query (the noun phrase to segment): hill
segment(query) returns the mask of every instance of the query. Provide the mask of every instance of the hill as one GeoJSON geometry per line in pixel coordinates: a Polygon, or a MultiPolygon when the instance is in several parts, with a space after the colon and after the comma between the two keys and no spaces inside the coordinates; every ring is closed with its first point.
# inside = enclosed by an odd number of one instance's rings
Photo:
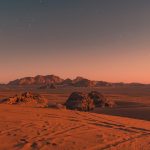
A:
{"type": "Polygon", "coordinates": [[[63,82],[63,78],[62,80],[60,77],[53,75],[45,75],[47,76],[37,75],[39,76],[31,77],[26,77],[12,81],[11,81],[7,84],[12,85],[36,85],[49,84],[53,83],[55,84],[59,84],[63,82]]]}
{"type": "Polygon", "coordinates": [[[9,82],[8,85],[48,85],[52,84],[59,85],[67,86],[84,87],[91,87],[96,86],[94,87],[109,86],[144,86],[147,84],[135,83],[124,83],[122,82],[118,83],[114,83],[103,81],[98,81],[90,80],[86,78],[82,77],[79,77],[79,76],[74,79],[73,80],[69,78],[65,79],[60,78],[59,76],[53,75],[48,75],[44,76],[40,75],[38,75],[34,77],[26,77],[12,81],[9,82]]]}

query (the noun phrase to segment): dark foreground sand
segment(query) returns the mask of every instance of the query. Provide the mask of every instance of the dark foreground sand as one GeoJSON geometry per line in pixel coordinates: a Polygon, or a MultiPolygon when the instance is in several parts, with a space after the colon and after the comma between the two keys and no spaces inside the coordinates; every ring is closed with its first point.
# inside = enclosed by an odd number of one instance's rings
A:
{"type": "Polygon", "coordinates": [[[98,108],[94,109],[94,111],[93,112],[101,114],[105,114],[110,115],[119,116],[132,118],[145,120],[150,121],[150,108],[149,106],[147,107],[131,107],[125,108],[127,107],[123,108],[111,108],[113,109],[105,108],[98,108]]]}
{"type": "Polygon", "coordinates": [[[41,108],[35,108],[19,106],[15,106],[3,104],[0,104],[0,150],[20,150],[18,149],[27,150],[77,150],[140,150],[150,150],[150,122],[141,120],[131,119],[122,117],[110,116],[99,114],[84,112],[72,111],[55,109],[41,108]]]}

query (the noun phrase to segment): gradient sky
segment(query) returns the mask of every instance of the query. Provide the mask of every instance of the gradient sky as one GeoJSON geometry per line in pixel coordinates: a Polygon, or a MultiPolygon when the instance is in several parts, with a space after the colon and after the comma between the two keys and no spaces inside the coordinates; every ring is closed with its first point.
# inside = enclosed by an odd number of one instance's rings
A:
{"type": "Polygon", "coordinates": [[[4,83],[14,79],[26,76],[34,76],[39,74],[43,75],[50,74],[55,74],[61,76],[62,78],[80,76],[95,80],[104,80],[114,82],[139,82],[150,83],[150,0],[0,0],[0,70],[0,82],[4,83]]]}

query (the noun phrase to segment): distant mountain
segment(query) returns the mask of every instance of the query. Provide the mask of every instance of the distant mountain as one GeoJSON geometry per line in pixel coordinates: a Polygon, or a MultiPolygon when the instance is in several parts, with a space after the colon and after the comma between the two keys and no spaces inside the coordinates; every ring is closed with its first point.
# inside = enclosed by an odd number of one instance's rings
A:
{"type": "Polygon", "coordinates": [[[65,79],[62,83],[62,85],[66,85],[71,86],[73,85],[73,80],[72,80],[69,78],[65,79]]]}
{"type": "Polygon", "coordinates": [[[43,85],[45,86],[53,84],[56,85],[70,86],[81,87],[90,87],[97,86],[95,87],[108,86],[143,86],[147,84],[135,83],[122,83],[124,82],[116,83],[112,83],[104,81],[94,81],[81,77],[79,77],[79,76],[72,80],[68,78],[66,79],[65,80],[57,76],[53,75],[48,75],[44,76],[40,75],[38,75],[34,77],[26,77],[12,81],[9,82],[8,85],[43,85]]]}
{"type": "Polygon", "coordinates": [[[97,81],[96,84],[97,88],[99,86],[112,86],[114,84],[104,81],[97,81]]]}
{"type": "Polygon", "coordinates": [[[48,84],[40,86],[39,89],[56,89],[57,88],[55,84],[53,83],[49,84],[48,84]]]}
{"type": "Polygon", "coordinates": [[[87,79],[82,77],[78,76],[73,80],[71,81],[74,83],[76,83],[82,81],[80,80],[84,80],[87,79]]]}
{"type": "Polygon", "coordinates": [[[27,77],[15,80],[8,83],[10,85],[36,85],[49,84],[53,83],[55,84],[59,84],[63,82],[63,78],[62,80],[60,77],[53,75],[45,75],[47,76],[37,75],[39,76],[31,77],[27,77]]]}
{"type": "Polygon", "coordinates": [[[72,81],[73,85],[77,87],[88,87],[95,86],[95,82],[85,78],[81,77],[78,77],[72,81]]]}
{"type": "Polygon", "coordinates": [[[82,77],[77,77],[73,80],[69,79],[70,78],[65,79],[65,80],[57,76],[53,75],[48,75],[44,76],[38,75],[39,76],[31,77],[26,77],[12,81],[9,82],[8,85],[49,85],[53,83],[55,84],[59,84],[69,86],[83,87],[87,87],[94,86],[95,84],[95,82],[82,77]]]}
{"type": "MultiPolygon", "coordinates": [[[[130,86],[143,86],[146,85],[146,84],[143,84],[143,83],[135,83],[134,81],[133,83],[129,83],[128,85],[130,85],[130,86]]],[[[148,85],[148,84],[147,84],[148,85]]]]}

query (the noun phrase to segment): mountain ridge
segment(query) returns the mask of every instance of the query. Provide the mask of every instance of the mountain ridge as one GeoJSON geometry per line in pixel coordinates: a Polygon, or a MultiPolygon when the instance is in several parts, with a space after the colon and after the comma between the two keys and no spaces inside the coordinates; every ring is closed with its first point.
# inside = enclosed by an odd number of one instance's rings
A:
{"type": "Polygon", "coordinates": [[[131,82],[133,83],[127,83],[121,82],[115,83],[104,81],[101,80],[101,81],[90,80],[86,78],[79,76],[78,76],[74,79],[72,79],[68,78],[64,79],[58,76],[52,74],[50,75],[39,75],[32,77],[25,77],[11,81],[6,85],[45,85],[49,84],[64,85],[79,87],[87,87],[98,86],[96,87],[101,86],[121,86],[128,85],[135,86],[148,85],[146,84],[131,82]]]}

